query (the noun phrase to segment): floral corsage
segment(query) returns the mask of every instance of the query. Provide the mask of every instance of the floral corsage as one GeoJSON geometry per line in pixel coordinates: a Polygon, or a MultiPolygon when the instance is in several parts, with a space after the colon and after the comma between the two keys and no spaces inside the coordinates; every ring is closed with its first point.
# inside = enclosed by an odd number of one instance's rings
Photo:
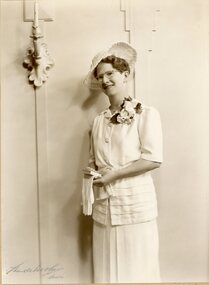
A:
{"type": "Polygon", "coordinates": [[[128,98],[124,98],[123,102],[120,107],[120,111],[116,112],[110,119],[110,121],[114,124],[131,124],[131,123],[133,120],[136,113],[141,113],[142,111],[142,104],[135,99],[129,96],[128,98]]]}

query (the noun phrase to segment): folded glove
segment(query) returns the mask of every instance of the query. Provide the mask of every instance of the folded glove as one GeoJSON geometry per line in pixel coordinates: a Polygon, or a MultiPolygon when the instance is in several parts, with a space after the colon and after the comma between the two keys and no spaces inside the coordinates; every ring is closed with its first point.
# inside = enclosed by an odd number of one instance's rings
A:
{"type": "Polygon", "coordinates": [[[101,174],[100,174],[93,169],[92,169],[89,167],[84,170],[83,184],[82,187],[82,195],[83,213],[85,215],[91,215],[92,213],[92,205],[94,202],[93,182],[94,178],[102,177],[101,176],[101,174]],[[89,174],[90,175],[85,175],[85,174],[89,174]]]}
{"type": "Polygon", "coordinates": [[[94,202],[93,184],[94,175],[90,176],[84,175],[83,180],[82,191],[82,195],[83,213],[85,215],[91,215],[92,213],[92,205],[94,202]]]}
{"type": "MultiPolygon", "coordinates": [[[[94,202],[93,182],[94,178],[98,178],[101,177],[101,174],[90,168],[86,168],[84,171],[83,181],[82,190],[82,196],[83,214],[86,215],[91,215],[92,213],[92,206],[94,202]],[[85,174],[89,174],[90,175],[85,175],[85,174]]],[[[113,195],[113,193],[111,185],[109,184],[104,187],[100,196],[100,198],[98,198],[98,200],[103,199],[105,199],[112,195],[113,195]]]]}

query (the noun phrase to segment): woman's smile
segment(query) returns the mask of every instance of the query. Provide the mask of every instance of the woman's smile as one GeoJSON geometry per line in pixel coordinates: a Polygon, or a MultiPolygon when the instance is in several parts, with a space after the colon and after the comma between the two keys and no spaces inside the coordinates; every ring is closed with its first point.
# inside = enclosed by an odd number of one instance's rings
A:
{"type": "Polygon", "coordinates": [[[102,87],[104,90],[108,90],[115,85],[113,84],[103,84],[102,87]]]}

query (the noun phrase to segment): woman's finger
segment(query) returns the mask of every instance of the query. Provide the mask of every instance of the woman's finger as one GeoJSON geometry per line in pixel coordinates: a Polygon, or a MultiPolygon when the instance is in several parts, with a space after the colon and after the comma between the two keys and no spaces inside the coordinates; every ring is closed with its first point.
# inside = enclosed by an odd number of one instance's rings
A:
{"type": "Polygon", "coordinates": [[[93,180],[93,185],[101,187],[102,185],[103,187],[103,183],[101,179],[97,179],[93,180]]]}

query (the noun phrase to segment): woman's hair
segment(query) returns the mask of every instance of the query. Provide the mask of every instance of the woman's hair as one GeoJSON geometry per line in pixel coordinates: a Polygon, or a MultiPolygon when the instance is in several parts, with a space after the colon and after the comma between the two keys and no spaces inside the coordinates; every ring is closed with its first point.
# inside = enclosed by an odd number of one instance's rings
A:
{"type": "Polygon", "coordinates": [[[102,59],[98,64],[95,69],[94,68],[93,74],[96,79],[97,75],[97,68],[100,63],[109,63],[111,64],[113,68],[117,69],[120,73],[124,73],[122,72],[127,71],[130,73],[130,69],[129,65],[126,60],[125,60],[122,58],[117,57],[113,55],[109,56],[108,56],[102,59]]]}

